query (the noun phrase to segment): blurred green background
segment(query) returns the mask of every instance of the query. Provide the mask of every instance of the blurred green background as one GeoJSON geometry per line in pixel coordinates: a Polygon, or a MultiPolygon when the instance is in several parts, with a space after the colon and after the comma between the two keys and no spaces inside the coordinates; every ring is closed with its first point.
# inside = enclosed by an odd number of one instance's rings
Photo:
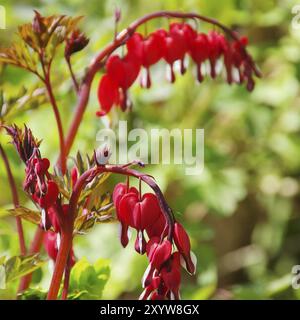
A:
{"type": "MultiPolygon", "coordinates": [[[[212,81],[208,79],[201,85],[196,84],[192,72],[177,77],[175,85],[168,84],[161,69],[155,72],[151,90],[142,90],[137,83],[131,90],[134,107],[132,113],[119,115],[123,119],[128,119],[131,127],[152,128],[205,128],[205,169],[201,176],[186,176],[180,166],[149,166],[144,170],[156,178],[176,216],[186,227],[191,237],[192,247],[198,259],[197,273],[193,277],[183,274],[182,299],[267,299],[274,298],[295,299],[300,298],[300,291],[291,288],[291,268],[300,262],[300,189],[300,30],[293,29],[291,23],[293,16],[291,9],[298,1],[250,0],[205,1],[197,0],[164,0],[156,1],[134,0],[128,1],[37,0],[27,1],[9,0],[0,2],[7,10],[7,30],[0,30],[0,46],[8,46],[18,25],[32,20],[34,8],[46,15],[55,13],[86,16],[80,26],[90,38],[89,46],[74,58],[74,67],[78,76],[82,75],[86,66],[94,55],[112,38],[114,30],[113,16],[116,6],[122,10],[120,29],[142,15],[161,9],[199,12],[219,20],[249,37],[249,49],[263,74],[263,79],[257,80],[254,92],[249,94],[244,87],[229,86],[222,80],[212,81]]],[[[86,257],[91,263],[100,258],[109,258],[111,267],[111,275],[103,293],[103,298],[121,299],[137,297],[141,291],[141,278],[147,264],[146,258],[134,253],[132,242],[124,251],[118,241],[118,227],[115,223],[96,226],[87,236],[77,237],[75,241],[75,253],[78,258],[86,257]]],[[[37,111],[19,112],[12,121],[20,125],[26,123],[38,138],[43,138],[42,153],[53,161],[57,158],[58,141],[54,119],[50,106],[45,104],[37,111]]],[[[89,153],[98,146],[95,139],[97,131],[104,126],[102,121],[94,115],[98,108],[95,79],[88,108],[72,151],[73,156],[77,150],[89,153]]],[[[54,66],[53,80],[60,109],[66,129],[70,122],[75,102],[75,98],[63,59],[58,53],[54,66]]],[[[24,86],[34,85],[37,81],[33,76],[10,66],[1,75],[0,85],[7,95],[14,95],[24,86]]],[[[13,219],[2,217],[0,221],[0,254],[18,254],[18,246],[13,219]]],[[[23,167],[5,136],[1,134],[0,139],[10,157],[24,205],[28,201],[22,193],[23,167]]],[[[11,207],[11,198],[3,165],[0,160],[0,206],[11,207]]],[[[33,286],[39,286],[46,289],[49,281],[48,266],[35,273],[33,286]]],[[[34,227],[26,223],[26,239],[30,240],[34,232],[34,227]]],[[[168,21],[161,19],[152,24],[166,27],[168,21]]],[[[118,179],[110,179],[110,189],[118,179]]]]}

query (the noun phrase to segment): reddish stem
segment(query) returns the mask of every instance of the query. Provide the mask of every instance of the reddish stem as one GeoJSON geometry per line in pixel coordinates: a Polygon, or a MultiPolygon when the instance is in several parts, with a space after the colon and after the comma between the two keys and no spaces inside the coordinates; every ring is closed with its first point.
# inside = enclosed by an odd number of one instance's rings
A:
{"type": "Polygon", "coordinates": [[[77,94],[78,94],[79,90],[79,86],[75,75],[73,70],[70,58],[71,57],[65,56],[65,59],[67,63],[70,74],[72,79],[73,85],[75,89],[77,94]]]}
{"type": "Polygon", "coordinates": [[[52,106],[56,121],[59,135],[60,147],[60,152],[59,163],[61,170],[63,174],[66,172],[66,156],[64,138],[63,126],[57,104],[53,92],[50,80],[50,76],[48,72],[45,75],[45,81],[44,81],[49,98],[50,102],[52,106]]]}
{"type": "Polygon", "coordinates": [[[62,300],[67,300],[68,294],[69,284],[71,269],[71,256],[69,252],[69,255],[67,263],[65,270],[64,277],[64,281],[62,295],[62,300]]]}
{"type": "MultiPolygon", "coordinates": [[[[14,206],[16,209],[19,205],[19,199],[15,181],[10,167],[9,161],[5,152],[2,146],[0,144],[0,153],[5,165],[6,170],[11,191],[14,206]]],[[[20,217],[16,217],[16,222],[19,240],[20,251],[21,255],[26,255],[26,247],[25,243],[24,234],[21,218],[20,217]]]]}
{"type": "Polygon", "coordinates": [[[61,241],[56,260],[55,264],[55,268],[53,274],[49,290],[47,297],[47,300],[56,300],[60,287],[61,282],[67,262],[68,258],[72,245],[72,229],[68,231],[62,231],[61,237],[61,241]]]}

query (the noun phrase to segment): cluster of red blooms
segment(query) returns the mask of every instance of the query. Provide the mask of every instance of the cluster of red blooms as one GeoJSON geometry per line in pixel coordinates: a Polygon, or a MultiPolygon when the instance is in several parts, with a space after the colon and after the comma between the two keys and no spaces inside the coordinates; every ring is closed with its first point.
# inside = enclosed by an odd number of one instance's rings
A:
{"type": "Polygon", "coordinates": [[[141,294],[140,299],[162,300],[167,299],[179,299],[179,290],[181,279],[181,265],[183,265],[189,273],[193,274],[195,271],[195,265],[192,256],[189,237],[181,224],[175,221],[173,235],[173,240],[178,251],[172,252],[172,241],[168,235],[168,225],[159,205],[156,195],[149,193],[142,194],[134,187],[130,187],[124,183],[120,183],[115,186],[113,194],[113,201],[116,209],[117,217],[121,225],[121,242],[124,247],[127,246],[129,239],[128,231],[129,227],[133,228],[137,230],[137,237],[135,243],[135,249],[138,253],[142,254],[146,253],[149,260],[149,266],[145,273],[143,281],[144,292],[141,294]],[[146,232],[149,239],[147,243],[143,232],[146,232]]]}
{"type": "Polygon", "coordinates": [[[129,106],[129,101],[127,91],[137,78],[143,66],[146,70],[146,83],[142,85],[148,88],[151,86],[150,67],[163,58],[170,67],[171,73],[170,78],[171,82],[175,82],[174,63],[180,60],[181,70],[181,74],[185,73],[186,69],[184,62],[185,56],[189,55],[197,67],[197,78],[199,82],[203,82],[202,68],[202,64],[208,61],[210,66],[210,77],[215,78],[217,74],[216,66],[219,59],[223,58],[227,76],[227,82],[230,84],[234,82],[242,83],[246,82],[246,86],[249,91],[253,90],[254,86],[253,74],[259,76],[252,59],[245,50],[247,43],[247,38],[243,37],[238,40],[230,41],[222,34],[216,31],[212,31],[207,34],[196,32],[188,23],[171,23],[168,31],[161,29],[157,30],[145,37],[138,33],[134,33],[126,42],[127,52],[125,56],[121,57],[116,54],[109,56],[106,62],[106,74],[101,78],[98,89],[98,98],[101,108],[97,115],[100,116],[104,115],[110,111],[113,105],[119,105],[123,111],[129,106]],[[238,77],[234,77],[234,70],[238,71],[238,77]]]}
{"type": "MultiPolygon", "coordinates": [[[[146,253],[149,260],[149,266],[145,273],[143,281],[144,292],[139,298],[156,300],[167,299],[179,299],[179,291],[181,279],[181,265],[190,273],[194,274],[195,266],[189,238],[182,225],[175,221],[170,221],[162,210],[157,195],[152,193],[142,193],[134,187],[130,187],[126,184],[120,183],[115,186],[113,194],[113,201],[116,209],[117,217],[121,224],[121,243],[125,248],[129,241],[129,228],[137,229],[137,237],[135,243],[135,250],[140,254],[146,253]]],[[[50,258],[55,261],[57,257],[60,241],[60,236],[65,225],[69,211],[69,204],[64,204],[57,184],[52,180],[49,171],[50,163],[47,158],[42,158],[39,149],[39,142],[35,140],[30,130],[25,127],[24,131],[15,126],[6,128],[7,132],[13,139],[13,143],[26,166],[25,173],[24,189],[42,212],[42,218],[41,227],[47,231],[44,237],[44,246],[50,258]]],[[[71,179],[73,188],[78,179],[78,171],[76,167],[71,170],[71,179]]],[[[68,261],[70,267],[75,263],[73,248],[68,261]]]]}
{"type": "MultiPolygon", "coordinates": [[[[59,195],[59,189],[55,181],[52,180],[48,170],[50,166],[50,161],[46,158],[42,158],[39,149],[39,143],[33,136],[31,130],[25,126],[24,132],[16,126],[12,127],[5,127],[8,133],[12,138],[13,143],[25,165],[25,178],[23,186],[24,190],[28,193],[33,201],[41,210],[42,216],[41,227],[47,230],[44,237],[44,245],[49,257],[55,261],[57,256],[59,246],[61,229],[59,219],[68,213],[68,205],[61,203],[59,195]]],[[[74,264],[75,260],[72,252],[71,264],[74,264]]]]}

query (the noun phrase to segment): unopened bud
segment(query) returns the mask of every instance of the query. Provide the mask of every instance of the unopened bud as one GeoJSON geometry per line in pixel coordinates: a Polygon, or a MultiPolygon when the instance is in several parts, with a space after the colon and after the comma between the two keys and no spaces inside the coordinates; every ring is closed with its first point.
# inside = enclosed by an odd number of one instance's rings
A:
{"type": "Polygon", "coordinates": [[[89,39],[82,33],[78,30],[74,30],[76,31],[73,31],[70,37],[66,40],[65,55],[68,58],[73,54],[80,51],[86,47],[89,41],[89,39]]]}
{"type": "Polygon", "coordinates": [[[107,164],[110,157],[112,153],[109,146],[106,144],[104,144],[104,145],[98,148],[95,153],[95,160],[98,165],[103,165],[107,164]]]}

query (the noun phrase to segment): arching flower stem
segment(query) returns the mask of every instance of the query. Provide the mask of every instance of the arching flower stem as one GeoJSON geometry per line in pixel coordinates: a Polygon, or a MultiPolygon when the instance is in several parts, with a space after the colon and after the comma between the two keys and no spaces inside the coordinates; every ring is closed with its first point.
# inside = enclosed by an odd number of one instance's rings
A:
{"type": "Polygon", "coordinates": [[[69,211],[67,216],[62,225],[62,237],[60,246],[55,264],[55,267],[48,294],[47,299],[52,300],[56,299],[58,294],[64,271],[67,264],[67,258],[72,247],[73,231],[74,222],[77,214],[77,206],[81,193],[85,186],[97,176],[103,173],[110,172],[110,173],[119,174],[129,177],[134,177],[144,182],[150,186],[157,196],[160,207],[166,219],[168,227],[168,240],[172,241],[175,221],[171,208],[168,205],[161,190],[153,178],[138,171],[127,167],[115,165],[105,165],[92,168],[88,170],[80,176],[74,187],[69,204],[69,211]]]}
{"type": "MultiPolygon", "coordinates": [[[[130,24],[130,26],[122,31],[115,37],[114,41],[107,45],[92,61],[87,71],[79,90],[78,100],[74,117],[71,123],[65,142],[65,157],[69,154],[86,108],[89,100],[91,85],[96,74],[103,66],[107,57],[113,53],[116,49],[125,44],[128,39],[130,38],[137,28],[151,20],[158,18],[174,18],[199,20],[218,27],[224,31],[228,36],[234,40],[239,40],[239,39],[235,32],[218,21],[214,19],[193,13],[185,13],[174,11],[159,11],[144,16],[130,24]]],[[[244,47],[242,49],[245,56],[250,62],[252,59],[244,47]]],[[[253,63],[254,73],[259,77],[261,76],[260,72],[253,63]]],[[[59,158],[63,158],[61,154],[59,158]]]]}

